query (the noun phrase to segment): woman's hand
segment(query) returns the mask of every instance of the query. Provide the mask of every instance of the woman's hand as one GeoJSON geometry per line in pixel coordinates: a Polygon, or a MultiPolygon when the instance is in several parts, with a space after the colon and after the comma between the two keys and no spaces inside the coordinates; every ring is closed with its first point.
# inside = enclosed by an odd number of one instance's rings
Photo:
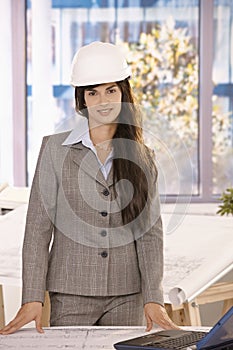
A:
{"type": "Polygon", "coordinates": [[[13,333],[28,323],[34,320],[35,320],[35,322],[36,328],[39,333],[44,333],[44,332],[41,325],[42,311],[42,303],[40,302],[31,302],[23,305],[18,312],[15,318],[7,325],[0,330],[0,334],[5,335],[13,333]]]}
{"type": "Polygon", "coordinates": [[[147,325],[146,331],[150,331],[153,327],[153,323],[157,323],[156,324],[164,329],[179,329],[179,328],[169,317],[167,313],[165,308],[159,304],[153,303],[149,303],[145,304],[144,309],[147,325]]]}

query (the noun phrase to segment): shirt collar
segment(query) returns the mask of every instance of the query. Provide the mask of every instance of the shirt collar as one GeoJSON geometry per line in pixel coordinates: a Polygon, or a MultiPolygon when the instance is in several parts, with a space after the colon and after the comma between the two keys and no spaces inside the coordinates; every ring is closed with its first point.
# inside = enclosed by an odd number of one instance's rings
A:
{"type": "Polygon", "coordinates": [[[90,139],[88,122],[87,118],[83,117],[78,117],[77,123],[76,126],[71,132],[62,144],[64,146],[68,146],[72,145],[76,143],[83,142],[86,144],[84,145],[91,143],[91,139],[90,139]]]}
{"type": "MultiPolygon", "coordinates": [[[[82,142],[82,144],[86,147],[90,148],[96,155],[98,159],[98,157],[96,151],[96,150],[90,137],[88,119],[84,117],[79,117],[77,121],[77,123],[76,127],[72,130],[68,136],[62,144],[64,146],[70,146],[77,143],[82,142]]],[[[106,165],[109,161],[112,161],[113,155],[113,149],[108,156],[105,162],[106,165]]],[[[102,163],[99,161],[101,165],[102,167],[102,163]]]]}

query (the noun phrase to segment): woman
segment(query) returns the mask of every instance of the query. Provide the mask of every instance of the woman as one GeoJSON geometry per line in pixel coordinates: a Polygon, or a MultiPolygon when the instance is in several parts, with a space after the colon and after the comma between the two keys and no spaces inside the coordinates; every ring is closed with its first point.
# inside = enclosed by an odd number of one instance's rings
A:
{"type": "Polygon", "coordinates": [[[73,58],[71,83],[75,88],[76,110],[82,117],[73,131],[45,137],[43,141],[32,186],[28,210],[23,251],[23,291],[22,306],[13,321],[1,330],[1,334],[12,333],[34,319],[38,332],[43,332],[41,325],[42,308],[45,290],[49,290],[51,305],[50,326],[92,325],[115,326],[141,325],[144,311],[147,322],[147,331],[155,323],[165,329],[177,327],[168,317],[163,304],[162,282],[163,266],[163,235],[160,215],[158,193],[156,188],[157,172],[152,153],[144,144],[142,135],[141,114],[134,101],[129,81],[130,72],[124,56],[117,46],[107,43],[95,42],[81,48],[73,58]]]}

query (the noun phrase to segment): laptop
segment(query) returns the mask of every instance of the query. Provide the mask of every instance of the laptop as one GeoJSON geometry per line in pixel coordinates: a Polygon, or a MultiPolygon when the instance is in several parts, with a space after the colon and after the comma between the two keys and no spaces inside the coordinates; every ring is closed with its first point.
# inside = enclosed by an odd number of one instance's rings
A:
{"type": "Polygon", "coordinates": [[[227,313],[221,318],[209,332],[205,332],[182,330],[166,330],[148,334],[136,338],[123,341],[114,344],[115,349],[120,350],[170,350],[168,349],[179,350],[193,349],[202,350],[233,350],[233,307],[231,307],[227,313]]]}

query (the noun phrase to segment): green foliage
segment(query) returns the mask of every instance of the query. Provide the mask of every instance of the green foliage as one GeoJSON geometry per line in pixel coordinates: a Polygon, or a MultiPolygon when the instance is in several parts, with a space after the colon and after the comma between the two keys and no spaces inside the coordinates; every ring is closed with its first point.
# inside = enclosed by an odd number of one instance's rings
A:
{"type": "Polygon", "coordinates": [[[222,202],[222,204],[218,207],[220,208],[217,212],[217,214],[224,215],[229,215],[229,214],[233,215],[233,188],[227,188],[225,192],[223,192],[222,197],[221,195],[220,199],[222,202]]]}
{"type": "Polygon", "coordinates": [[[135,94],[139,103],[145,110],[145,120],[147,125],[153,125],[164,131],[163,138],[166,137],[170,144],[177,142],[177,134],[180,136],[187,146],[194,147],[197,139],[198,129],[197,117],[198,111],[198,55],[190,37],[187,33],[187,28],[176,28],[174,20],[170,17],[165,23],[156,25],[149,34],[142,33],[137,44],[124,44],[128,52],[128,61],[133,72],[131,82],[135,94]],[[171,135],[166,132],[168,126],[171,130],[171,135]]]}
{"type": "MultiPolygon", "coordinates": [[[[132,69],[132,74],[131,83],[139,105],[141,106],[144,112],[144,126],[149,130],[154,130],[155,134],[159,135],[163,142],[178,153],[182,152],[180,145],[180,139],[187,148],[194,165],[197,165],[198,125],[198,53],[194,40],[188,33],[188,29],[176,27],[174,20],[170,17],[167,21],[161,24],[156,24],[150,33],[142,33],[138,43],[117,43],[122,45],[128,53],[127,57],[132,69]]],[[[226,166],[221,163],[232,157],[231,146],[229,134],[231,126],[231,113],[224,113],[219,106],[218,97],[213,95],[212,124],[213,140],[213,150],[212,154],[213,168],[213,184],[218,188],[225,187],[231,175],[223,173],[218,170],[226,166]]],[[[149,140],[149,144],[153,141],[149,140]]]]}

